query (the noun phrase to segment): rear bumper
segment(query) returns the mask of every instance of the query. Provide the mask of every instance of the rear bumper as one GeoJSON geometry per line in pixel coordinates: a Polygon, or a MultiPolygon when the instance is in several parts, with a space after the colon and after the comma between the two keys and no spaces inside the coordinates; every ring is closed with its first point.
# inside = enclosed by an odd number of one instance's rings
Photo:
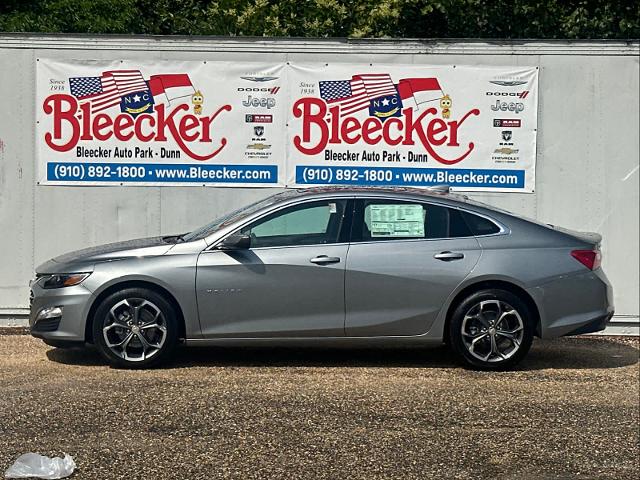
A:
{"type": "Polygon", "coordinates": [[[593,333],[605,330],[610,321],[613,316],[613,312],[607,315],[596,319],[570,332],[565,334],[565,336],[580,335],[584,334],[593,333]]]}
{"type": "Polygon", "coordinates": [[[602,269],[598,269],[564,277],[528,290],[537,304],[540,315],[540,324],[537,332],[541,338],[553,338],[563,336],[590,333],[603,330],[613,315],[614,311],[612,287],[602,269]]]}

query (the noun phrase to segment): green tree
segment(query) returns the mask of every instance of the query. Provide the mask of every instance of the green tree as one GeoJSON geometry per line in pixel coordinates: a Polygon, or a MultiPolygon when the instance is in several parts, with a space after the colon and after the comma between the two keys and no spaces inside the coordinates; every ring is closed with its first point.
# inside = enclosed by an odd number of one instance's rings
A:
{"type": "Polygon", "coordinates": [[[160,34],[248,36],[415,38],[600,38],[627,39],[640,37],[640,3],[636,0],[570,0],[562,1],[540,0],[261,0],[9,0],[0,4],[0,31],[31,32],[160,34]]]}

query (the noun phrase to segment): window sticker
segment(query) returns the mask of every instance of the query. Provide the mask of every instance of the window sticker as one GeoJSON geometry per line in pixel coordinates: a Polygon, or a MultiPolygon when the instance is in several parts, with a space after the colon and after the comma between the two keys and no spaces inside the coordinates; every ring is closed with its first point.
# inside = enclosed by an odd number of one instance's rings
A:
{"type": "Polygon", "coordinates": [[[336,203],[329,203],[329,212],[330,214],[334,214],[337,213],[337,208],[336,203]]]}
{"type": "Polygon", "coordinates": [[[379,204],[377,205],[370,205],[366,208],[365,217],[365,221],[369,227],[372,238],[389,237],[405,237],[425,238],[425,213],[422,205],[408,204],[379,204]]]}

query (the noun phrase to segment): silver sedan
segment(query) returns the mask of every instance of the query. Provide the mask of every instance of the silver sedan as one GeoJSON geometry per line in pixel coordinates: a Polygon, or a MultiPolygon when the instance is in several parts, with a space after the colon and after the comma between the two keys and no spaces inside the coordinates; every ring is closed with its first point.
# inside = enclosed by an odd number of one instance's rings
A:
{"type": "Polygon", "coordinates": [[[612,289],[601,267],[600,235],[571,231],[533,221],[437,189],[335,188],[286,191],[245,207],[187,234],[129,241],[86,249],[57,257],[39,266],[31,286],[31,334],[58,348],[92,342],[110,363],[124,367],[149,367],[168,358],[178,343],[204,345],[240,344],[351,345],[423,345],[448,343],[464,364],[481,369],[506,369],[525,357],[535,336],[543,339],[603,330],[613,314],[612,289]]]}

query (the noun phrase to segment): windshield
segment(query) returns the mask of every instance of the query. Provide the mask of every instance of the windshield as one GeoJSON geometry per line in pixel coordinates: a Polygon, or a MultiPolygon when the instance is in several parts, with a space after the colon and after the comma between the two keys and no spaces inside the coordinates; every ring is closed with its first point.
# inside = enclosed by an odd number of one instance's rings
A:
{"type": "Polygon", "coordinates": [[[190,241],[203,239],[213,233],[217,230],[248,216],[261,209],[268,206],[279,202],[284,194],[280,193],[266,198],[228,213],[218,218],[210,223],[182,236],[183,241],[190,241]]]}

